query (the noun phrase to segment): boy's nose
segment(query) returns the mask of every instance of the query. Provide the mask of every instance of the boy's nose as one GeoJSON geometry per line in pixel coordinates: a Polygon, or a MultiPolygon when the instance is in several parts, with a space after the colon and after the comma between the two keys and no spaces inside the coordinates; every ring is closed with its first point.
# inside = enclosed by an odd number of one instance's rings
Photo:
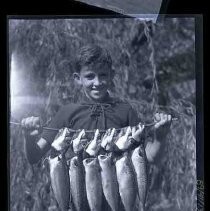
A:
{"type": "Polygon", "coordinates": [[[97,76],[94,80],[94,85],[97,86],[101,84],[101,81],[97,76]]]}

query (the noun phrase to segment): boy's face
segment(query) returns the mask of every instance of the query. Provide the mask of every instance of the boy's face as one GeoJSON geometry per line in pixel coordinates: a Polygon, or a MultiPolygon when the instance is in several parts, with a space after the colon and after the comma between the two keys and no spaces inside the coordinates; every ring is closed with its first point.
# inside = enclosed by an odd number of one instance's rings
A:
{"type": "Polygon", "coordinates": [[[108,66],[103,66],[97,67],[99,68],[93,67],[91,68],[87,66],[88,67],[83,67],[80,72],[81,73],[75,73],[74,77],[79,84],[82,85],[83,89],[83,90],[88,98],[89,98],[96,102],[101,102],[107,96],[107,92],[110,87],[112,79],[113,79],[113,75],[111,75],[111,72],[108,66]]]}

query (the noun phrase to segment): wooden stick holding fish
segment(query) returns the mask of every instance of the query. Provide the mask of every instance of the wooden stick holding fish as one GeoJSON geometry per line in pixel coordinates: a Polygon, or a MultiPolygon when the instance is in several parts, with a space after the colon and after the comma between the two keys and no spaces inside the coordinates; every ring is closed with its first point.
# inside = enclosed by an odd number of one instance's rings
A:
{"type": "MultiPolygon", "coordinates": [[[[53,131],[57,131],[61,130],[59,128],[55,128],[44,126],[42,126],[42,127],[38,129],[42,130],[40,129],[45,130],[53,131]]],[[[157,124],[156,120],[155,122],[147,123],[141,123],[146,127],[151,127],[155,125],[156,124],[157,124]]],[[[21,123],[17,122],[10,121],[11,126],[12,125],[21,126],[21,123]]],[[[80,132],[82,129],[75,130],[70,128],[68,128],[69,132],[80,132]]],[[[96,131],[94,130],[87,130],[84,132],[88,133],[92,133],[96,131]]],[[[170,120],[172,121],[178,121],[179,119],[175,117],[170,120]]],[[[107,130],[101,130],[98,132],[103,133],[107,132],[105,131],[107,130]]],[[[122,129],[123,128],[120,128],[116,129],[116,131],[118,131],[122,129]]]]}

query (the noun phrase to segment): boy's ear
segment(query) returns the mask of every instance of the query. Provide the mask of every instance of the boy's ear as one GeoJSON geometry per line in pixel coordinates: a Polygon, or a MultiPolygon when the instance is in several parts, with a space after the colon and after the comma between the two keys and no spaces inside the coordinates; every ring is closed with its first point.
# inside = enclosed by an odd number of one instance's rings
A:
{"type": "Polygon", "coordinates": [[[75,82],[79,85],[81,85],[80,74],[75,72],[74,74],[73,72],[73,77],[75,82]]]}

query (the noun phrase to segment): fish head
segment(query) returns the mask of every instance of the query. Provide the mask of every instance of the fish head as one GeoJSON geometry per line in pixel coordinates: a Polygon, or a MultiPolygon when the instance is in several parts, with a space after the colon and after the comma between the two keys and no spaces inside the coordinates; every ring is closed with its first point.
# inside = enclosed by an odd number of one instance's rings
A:
{"type": "Polygon", "coordinates": [[[96,134],[92,140],[90,141],[85,150],[88,154],[92,156],[96,156],[96,155],[98,152],[101,146],[101,141],[99,131],[97,128],[95,135],[96,134]]]}
{"type": "Polygon", "coordinates": [[[64,128],[60,130],[59,131],[51,145],[55,150],[60,151],[65,148],[67,144],[66,141],[66,136],[70,134],[69,133],[68,128],[64,128]]]}
{"type": "Polygon", "coordinates": [[[73,142],[73,149],[75,153],[79,153],[81,151],[86,147],[89,140],[87,139],[81,139],[79,143],[75,145],[73,142]]]}
{"type": "Polygon", "coordinates": [[[87,158],[83,160],[84,167],[85,166],[89,166],[90,167],[95,165],[97,161],[97,159],[95,158],[87,158]]]}
{"type": "Polygon", "coordinates": [[[78,157],[76,156],[72,158],[70,162],[70,168],[77,168],[79,165],[78,157]]]}
{"type": "Polygon", "coordinates": [[[123,153],[123,155],[119,157],[116,161],[116,165],[117,164],[121,166],[125,165],[125,164],[127,160],[127,155],[126,157],[123,153]]]}
{"type": "Polygon", "coordinates": [[[138,148],[138,153],[140,157],[144,157],[145,156],[145,152],[144,145],[142,143],[138,148]]]}
{"type": "Polygon", "coordinates": [[[73,139],[72,142],[73,149],[75,153],[77,153],[83,149],[84,149],[85,142],[86,144],[88,140],[89,139],[85,138],[86,134],[85,135],[85,131],[83,128],[83,130],[79,132],[80,133],[75,136],[77,137],[73,139]]]}
{"type": "Polygon", "coordinates": [[[94,169],[100,170],[100,165],[99,167],[98,159],[96,158],[87,158],[83,160],[83,164],[85,168],[85,169],[96,168],[94,169]]]}
{"type": "Polygon", "coordinates": [[[126,128],[125,134],[120,137],[119,136],[118,134],[118,138],[116,142],[115,143],[115,144],[119,150],[124,151],[128,149],[131,145],[131,144],[128,140],[131,133],[131,128],[130,126],[126,128]]]}
{"type": "Polygon", "coordinates": [[[50,156],[48,160],[50,169],[51,172],[61,161],[61,159],[60,155],[58,156],[52,157],[50,156]]]}
{"type": "Polygon", "coordinates": [[[108,165],[112,164],[112,160],[110,155],[100,155],[98,156],[98,160],[100,164],[101,165],[108,165]]]}
{"type": "Polygon", "coordinates": [[[140,157],[141,160],[145,158],[146,158],[146,154],[143,144],[140,145],[136,148],[134,150],[132,154],[132,159],[139,159],[140,157]]]}

